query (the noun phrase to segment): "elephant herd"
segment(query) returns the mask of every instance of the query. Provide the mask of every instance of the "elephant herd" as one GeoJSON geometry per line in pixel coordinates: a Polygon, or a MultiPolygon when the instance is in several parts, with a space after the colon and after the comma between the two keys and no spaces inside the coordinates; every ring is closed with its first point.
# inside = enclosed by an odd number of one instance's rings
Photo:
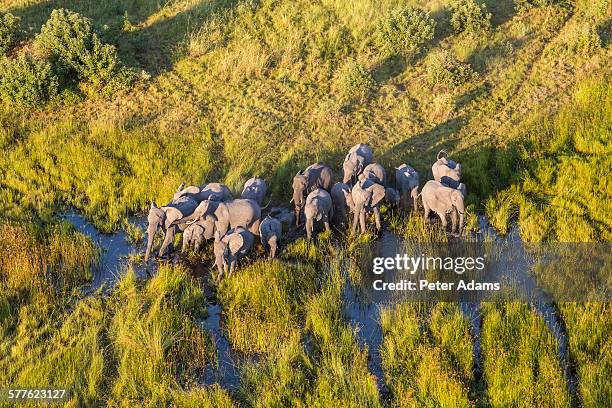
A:
{"type": "Polygon", "coordinates": [[[446,215],[451,215],[452,225],[451,234],[461,236],[465,210],[464,201],[467,191],[465,184],[461,183],[461,165],[448,158],[444,151],[440,152],[432,168],[434,179],[427,182],[419,193],[419,173],[406,163],[395,168],[395,187],[390,187],[384,167],[375,162],[373,150],[367,144],[358,144],[350,149],[343,162],[343,180],[334,183],[334,172],[323,164],[315,163],[295,175],[292,181],[294,212],[279,207],[270,209],[266,216],[262,218],[262,205],[267,193],[267,184],[261,177],[253,177],[246,182],[239,198],[234,199],[228,187],[219,183],[209,183],[199,187],[182,184],[167,205],[159,207],[152,201],[148,217],[147,240],[145,262],[149,259],[156,234],[161,230],[165,234],[158,255],[163,257],[170,249],[176,233],[183,232],[182,251],[192,247],[197,251],[205,240],[214,239],[213,249],[220,280],[224,273],[232,275],[239,260],[251,251],[257,235],[271,257],[275,257],[283,231],[293,225],[299,226],[304,215],[307,240],[311,240],[317,224],[321,224],[326,230],[330,230],[330,224],[343,225],[351,213],[353,217],[351,233],[355,233],[358,223],[363,234],[366,230],[366,222],[370,214],[374,215],[376,230],[381,230],[380,205],[384,202],[400,210],[417,210],[417,198],[421,197],[426,221],[432,211],[440,217],[444,229],[447,225],[446,215]]]}

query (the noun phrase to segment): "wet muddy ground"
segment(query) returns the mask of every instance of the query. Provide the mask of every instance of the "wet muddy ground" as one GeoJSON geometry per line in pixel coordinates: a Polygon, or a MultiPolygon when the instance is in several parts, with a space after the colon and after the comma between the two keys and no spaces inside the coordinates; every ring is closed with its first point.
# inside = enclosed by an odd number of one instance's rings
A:
{"type": "MultiPolygon", "coordinates": [[[[383,337],[380,322],[380,309],[400,300],[387,292],[372,290],[373,273],[364,273],[364,280],[362,288],[347,282],[344,292],[346,319],[357,329],[361,344],[369,348],[369,369],[376,378],[382,395],[386,394],[383,378],[382,360],[379,352],[383,337]]],[[[218,383],[229,391],[236,391],[240,385],[240,365],[250,358],[233,351],[224,331],[222,306],[217,302],[213,288],[209,281],[211,265],[196,262],[191,264],[194,275],[201,281],[208,304],[208,317],[199,323],[210,333],[217,349],[217,364],[206,369],[201,379],[204,384],[218,383]]],[[[111,288],[127,265],[131,253],[143,251],[142,245],[131,245],[124,230],[109,235],[101,233],[81,215],[73,211],[65,214],[62,218],[73,224],[77,230],[91,238],[101,248],[100,264],[88,289],[92,292],[101,288],[111,288]]],[[[565,372],[570,392],[575,395],[576,383],[568,355],[568,343],[564,325],[553,302],[538,286],[529,271],[525,256],[517,256],[514,251],[511,257],[501,253],[499,259],[505,270],[512,271],[513,283],[529,292],[533,309],[542,316],[557,340],[560,362],[565,372]]],[[[480,339],[482,324],[479,302],[461,301],[460,307],[465,316],[471,321],[474,344],[475,372],[477,380],[482,373],[482,361],[480,339]]],[[[407,253],[410,244],[386,229],[369,247],[369,257],[392,257],[399,253],[407,253]]],[[[510,244],[514,250],[522,248],[519,235],[516,229],[505,237],[499,237],[484,217],[479,217],[479,230],[475,240],[486,236],[488,240],[510,244]]],[[[154,272],[154,266],[143,266],[133,265],[139,277],[143,278],[154,272]]],[[[141,228],[147,223],[145,217],[133,217],[129,222],[141,228]]],[[[386,281],[397,279],[396,272],[386,270],[383,276],[386,281]]],[[[294,233],[290,235],[294,240],[299,234],[294,233]]]]}

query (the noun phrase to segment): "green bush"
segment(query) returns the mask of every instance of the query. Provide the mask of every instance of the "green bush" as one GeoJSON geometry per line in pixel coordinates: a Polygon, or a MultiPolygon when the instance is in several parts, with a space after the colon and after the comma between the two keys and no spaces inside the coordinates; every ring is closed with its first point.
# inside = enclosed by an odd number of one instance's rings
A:
{"type": "Polygon", "coordinates": [[[11,59],[5,58],[0,61],[0,99],[22,106],[32,107],[41,104],[57,95],[58,88],[58,80],[56,76],[53,72],[50,64],[46,61],[37,60],[28,55],[23,55],[15,59],[11,59]]]}
{"type": "Polygon", "coordinates": [[[514,5],[515,11],[520,12],[518,13],[524,12],[533,8],[543,7],[551,5],[553,2],[553,0],[514,0],[514,5]]]}
{"type": "Polygon", "coordinates": [[[336,90],[344,100],[364,100],[372,92],[376,85],[376,82],[369,71],[363,66],[351,60],[341,67],[336,76],[335,83],[336,90]]]}
{"type": "Polygon", "coordinates": [[[92,22],[78,13],[63,9],[57,9],[52,11],[50,18],[43,26],[35,41],[36,48],[46,53],[68,70],[76,74],[76,79],[87,81],[101,89],[110,85],[115,90],[118,81],[127,85],[129,79],[125,74],[125,69],[121,65],[116,53],[115,47],[109,44],[104,44],[93,30],[92,22]]]}
{"type": "Polygon", "coordinates": [[[19,23],[19,18],[15,16],[10,13],[0,13],[0,55],[5,54],[14,43],[19,23]]]}
{"type": "Polygon", "coordinates": [[[460,62],[449,50],[441,50],[432,53],[427,57],[426,66],[428,78],[431,85],[441,85],[449,88],[453,88],[461,85],[467,82],[476,76],[476,74],[469,64],[460,62]]]}
{"type": "Polygon", "coordinates": [[[383,52],[390,55],[397,54],[403,54],[409,57],[416,55],[421,51],[425,43],[433,38],[436,24],[434,20],[425,11],[415,8],[400,8],[391,11],[389,15],[380,21],[377,29],[376,36],[377,44],[383,52]]]}
{"type": "Polygon", "coordinates": [[[489,32],[491,28],[491,13],[488,13],[485,4],[480,5],[473,0],[454,0],[450,3],[451,13],[451,24],[455,31],[458,33],[464,32],[469,34],[476,35],[489,32]]]}

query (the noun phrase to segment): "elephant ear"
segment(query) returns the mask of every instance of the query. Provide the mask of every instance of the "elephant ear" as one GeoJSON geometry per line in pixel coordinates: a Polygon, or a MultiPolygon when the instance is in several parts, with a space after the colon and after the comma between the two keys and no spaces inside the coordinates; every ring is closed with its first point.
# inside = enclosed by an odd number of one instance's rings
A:
{"type": "Polygon", "coordinates": [[[244,245],[244,238],[242,234],[238,233],[235,233],[229,241],[229,248],[231,253],[234,254],[238,253],[243,247],[244,245]]]}
{"type": "Polygon", "coordinates": [[[376,184],[372,187],[372,195],[371,199],[370,206],[374,207],[378,205],[384,198],[386,193],[385,189],[382,185],[376,184]]]}

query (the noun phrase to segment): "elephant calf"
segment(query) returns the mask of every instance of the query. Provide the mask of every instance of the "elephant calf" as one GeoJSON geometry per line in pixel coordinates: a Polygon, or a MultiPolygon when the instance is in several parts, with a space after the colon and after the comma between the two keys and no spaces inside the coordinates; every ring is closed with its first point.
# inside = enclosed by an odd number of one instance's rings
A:
{"type": "Polygon", "coordinates": [[[254,242],[254,235],[247,230],[241,227],[237,227],[228,231],[223,237],[218,230],[215,234],[215,240],[213,248],[215,257],[215,263],[219,273],[218,280],[220,280],[225,272],[231,277],[239,260],[246,256],[250,251],[254,242]]]}
{"type": "Polygon", "coordinates": [[[366,233],[366,215],[371,212],[375,214],[376,229],[380,231],[382,227],[379,207],[381,202],[385,197],[386,191],[383,186],[368,179],[365,179],[360,181],[355,185],[350,193],[345,193],[346,200],[354,209],[354,216],[351,233],[355,233],[359,221],[361,228],[361,233],[366,233]]]}
{"type": "Polygon", "coordinates": [[[333,220],[335,225],[340,225],[346,222],[347,216],[347,208],[349,212],[353,210],[349,205],[345,197],[345,193],[350,193],[350,188],[347,184],[340,182],[336,182],[333,186],[331,190],[331,196],[333,204],[334,210],[334,215],[333,220]]]}
{"type": "Polygon", "coordinates": [[[447,186],[437,181],[429,180],[422,189],[421,195],[425,211],[423,216],[427,222],[431,211],[434,211],[439,217],[445,230],[447,226],[446,215],[451,213],[452,226],[451,233],[456,236],[460,236],[462,233],[465,209],[464,202],[464,197],[462,191],[447,186]],[[457,212],[459,215],[459,224],[458,233],[454,234],[457,228],[457,212]]]}
{"type": "Polygon", "coordinates": [[[270,250],[270,257],[275,258],[278,245],[282,235],[282,225],[281,221],[275,218],[268,215],[260,224],[259,229],[260,236],[261,242],[264,246],[264,247],[268,246],[270,250]]]}
{"type": "Polygon", "coordinates": [[[327,231],[330,231],[329,220],[333,215],[333,206],[330,194],[325,190],[319,187],[308,195],[304,209],[306,220],[306,224],[307,240],[311,240],[314,227],[314,221],[322,221],[327,231]]]}
{"type": "Polygon", "coordinates": [[[413,210],[417,210],[417,202],[419,182],[419,173],[413,168],[407,164],[403,164],[396,168],[395,174],[396,186],[400,195],[400,208],[405,209],[409,207],[409,197],[412,197],[412,202],[413,210]]]}
{"type": "Polygon", "coordinates": [[[399,191],[391,187],[387,187],[386,189],[385,187],[385,201],[391,206],[397,208],[399,208],[400,204],[400,196],[399,191]]]}
{"type": "Polygon", "coordinates": [[[265,195],[267,191],[267,186],[265,181],[261,178],[257,177],[253,177],[245,182],[241,196],[242,199],[251,199],[258,203],[261,206],[263,202],[265,195]]]}
{"type": "Polygon", "coordinates": [[[195,253],[199,250],[200,245],[204,242],[204,228],[196,222],[195,223],[188,225],[183,232],[182,243],[182,252],[186,252],[189,247],[193,245],[195,253]]]}

